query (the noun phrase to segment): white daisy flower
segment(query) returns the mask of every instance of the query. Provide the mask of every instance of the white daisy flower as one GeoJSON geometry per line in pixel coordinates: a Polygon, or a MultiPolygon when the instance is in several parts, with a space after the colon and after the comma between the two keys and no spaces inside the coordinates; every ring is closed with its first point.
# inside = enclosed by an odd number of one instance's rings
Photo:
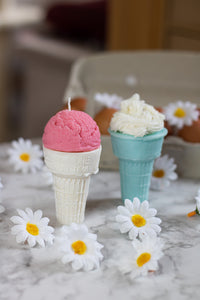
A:
{"type": "Polygon", "coordinates": [[[101,250],[104,246],[97,242],[97,238],[96,234],[89,233],[86,225],[82,224],[77,224],[73,223],[69,226],[62,226],[62,235],[60,239],[60,248],[62,255],[62,262],[65,264],[71,263],[73,269],[78,270],[82,269],[85,271],[89,271],[93,269],[98,268],[103,257],[101,250]]]}
{"type": "Polygon", "coordinates": [[[188,126],[192,125],[192,122],[198,119],[199,113],[197,109],[197,105],[187,101],[187,102],[178,101],[178,102],[168,104],[164,109],[164,112],[166,119],[170,125],[177,127],[179,129],[181,129],[184,125],[188,125],[188,126]]]}
{"type": "Polygon", "coordinates": [[[15,216],[11,217],[11,221],[16,225],[11,228],[11,233],[15,235],[16,235],[16,239],[17,243],[23,243],[27,241],[30,247],[34,247],[37,242],[41,247],[45,247],[45,242],[52,244],[53,242],[54,237],[52,233],[53,233],[54,229],[50,226],[48,226],[49,220],[48,218],[44,217],[42,219],[42,214],[43,214],[41,210],[38,210],[33,213],[33,212],[30,208],[26,208],[25,211],[21,210],[22,209],[17,209],[19,216],[15,216]]]}
{"type": "Polygon", "coordinates": [[[8,150],[9,157],[9,161],[14,167],[15,171],[21,171],[24,173],[32,172],[33,173],[42,168],[43,164],[42,157],[43,157],[43,153],[41,150],[39,145],[32,145],[32,142],[29,140],[24,140],[23,138],[19,138],[18,141],[14,141],[12,142],[12,146],[13,147],[8,150]]]}
{"type": "Polygon", "coordinates": [[[197,214],[198,215],[200,215],[200,188],[197,193],[197,196],[195,197],[196,203],[196,209],[195,210],[188,213],[187,216],[190,217],[191,217],[197,214]]]}
{"type": "Polygon", "coordinates": [[[113,108],[119,110],[121,105],[121,100],[122,102],[123,98],[115,94],[101,93],[96,93],[94,97],[94,99],[105,106],[109,108],[113,108]]]}
{"type": "Polygon", "coordinates": [[[159,225],[161,223],[161,219],[155,217],[157,210],[153,208],[149,208],[149,204],[147,200],[141,203],[139,199],[135,197],[132,202],[128,199],[125,200],[125,206],[118,206],[118,210],[119,214],[116,216],[116,220],[120,225],[120,229],[121,233],[128,233],[130,239],[135,239],[138,237],[142,239],[147,236],[156,237],[160,233],[161,229],[159,225]]]}
{"type": "Polygon", "coordinates": [[[151,180],[151,189],[157,190],[161,190],[169,186],[170,185],[170,181],[175,180],[178,178],[178,177],[175,171],[176,167],[177,167],[175,163],[174,165],[174,160],[173,158],[169,158],[168,155],[164,155],[164,156],[157,158],[154,163],[152,175],[151,180]]]}
{"type": "Polygon", "coordinates": [[[146,237],[142,242],[138,240],[133,241],[132,243],[133,249],[134,247],[133,255],[126,260],[121,268],[121,271],[126,274],[129,274],[130,278],[133,279],[142,275],[142,276],[146,276],[148,273],[156,271],[158,268],[158,261],[163,255],[162,249],[163,245],[159,238],[154,238],[146,237]]]}
{"type": "Polygon", "coordinates": [[[199,188],[196,198],[195,196],[196,204],[196,213],[200,215],[200,190],[199,188]]]}
{"type": "Polygon", "coordinates": [[[54,185],[53,184],[53,176],[52,174],[46,166],[44,165],[42,169],[41,175],[42,175],[44,183],[48,186],[54,185]]]}

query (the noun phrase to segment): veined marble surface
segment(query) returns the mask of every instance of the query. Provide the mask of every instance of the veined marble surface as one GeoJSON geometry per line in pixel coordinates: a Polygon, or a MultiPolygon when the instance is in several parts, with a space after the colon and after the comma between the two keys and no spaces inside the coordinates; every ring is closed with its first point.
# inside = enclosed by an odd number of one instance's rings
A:
{"type": "Polygon", "coordinates": [[[33,210],[42,209],[45,216],[50,218],[50,225],[59,228],[55,217],[53,189],[42,184],[40,173],[33,175],[14,174],[11,168],[7,164],[5,152],[7,145],[0,145],[0,174],[4,187],[0,193],[2,203],[6,209],[4,213],[0,215],[0,300],[7,300],[56,300],[88,300],[92,299],[99,300],[106,299],[121,300],[138,299],[143,300],[200,299],[199,292],[200,270],[199,256],[200,252],[200,217],[187,218],[186,214],[195,208],[195,202],[194,198],[200,185],[200,181],[180,180],[171,184],[170,188],[163,192],[150,191],[150,206],[158,209],[158,215],[162,220],[162,231],[160,236],[165,242],[163,258],[159,261],[159,270],[147,277],[141,277],[131,282],[129,277],[124,275],[114,266],[112,262],[120,263],[120,258],[128,252],[130,243],[126,235],[122,235],[117,228],[115,221],[116,207],[121,204],[119,176],[117,172],[102,172],[92,177],[87,205],[85,222],[92,232],[98,234],[98,241],[104,245],[102,252],[104,256],[100,269],[87,273],[81,271],[77,272],[70,272],[68,267],[55,259],[50,249],[34,248],[30,250],[27,246],[16,244],[15,237],[10,234],[10,229],[13,225],[10,220],[11,216],[16,215],[16,208],[23,209],[30,206],[33,210]]]}

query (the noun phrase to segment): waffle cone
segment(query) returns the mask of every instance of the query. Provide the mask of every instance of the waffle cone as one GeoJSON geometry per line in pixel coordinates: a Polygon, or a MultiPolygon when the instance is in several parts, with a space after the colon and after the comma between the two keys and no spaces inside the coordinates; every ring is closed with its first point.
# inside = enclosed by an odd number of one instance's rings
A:
{"type": "Polygon", "coordinates": [[[72,223],[82,223],[84,220],[86,202],[89,190],[90,176],[98,172],[98,168],[100,157],[101,151],[101,147],[95,150],[87,152],[74,153],[70,153],[51,150],[43,147],[44,151],[45,162],[48,168],[53,175],[54,182],[55,200],[56,212],[57,220],[62,224],[68,225],[72,223]]]}

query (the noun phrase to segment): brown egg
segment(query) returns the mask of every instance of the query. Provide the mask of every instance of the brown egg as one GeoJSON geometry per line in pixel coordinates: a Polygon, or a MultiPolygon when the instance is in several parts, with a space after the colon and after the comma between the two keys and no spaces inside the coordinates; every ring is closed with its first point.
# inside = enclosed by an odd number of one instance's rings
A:
{"type": "Polygon", "coordinates": [[[113,108],[105,108],[98,112],[94,118],[94,119],[99,127],[101,135],[109,135],[108,129],[110,124],[111,119],[113,115],[117,110],[113,108]]]}
{"type": "MultiPolygon", "coordinates": [[[[166,120],[164,122],[164,126],[168,131],[168,132],[167,136],[172,135],[173,135],[173,129],[172,128],[166,120]]],[[[155,107],[155,109],[161,113],[163,113],[163,108],[159,107],[155,107]]]]}
{"type": "Polygon", "coordinates": [[[154,107],[158,112],[162,113],[163,112],[163,108],[159,107],[154,107]]]}
{"type": "Polygon", "coordinates": [[[193,121],[192,125],[190,126],[185,126],[178,132],[178,136],[182,138],[184,140],[188,142],[195,143],[200,143],[200,120],[196,120],[198,121],[193,121]]]}
{"type": "MultiPolygon", "coordinates": [[[[86,98],[78,97],[77,98],[73,98],[71,101],[71,109],[74,110],[83,111],[83,113],[86,109],[87,100],[86,98]]],[[[68,109],[68,103],[66,103],[62,109],[68,109]]]]}

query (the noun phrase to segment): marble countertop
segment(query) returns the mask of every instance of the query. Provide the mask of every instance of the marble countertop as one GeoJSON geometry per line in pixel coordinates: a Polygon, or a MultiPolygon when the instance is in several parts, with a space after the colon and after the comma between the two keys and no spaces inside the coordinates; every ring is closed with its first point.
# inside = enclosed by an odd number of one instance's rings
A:
{"type": "Polygon", "coordinates": [[[90,230],[98,235],[98,241],[104,245],[102,252],[104,256],[100,269],[88,273],[82,272],[69,272],[66,266],[51,257],[51,251],[47,252],[37,248],[29,249],[25,246],[17,244],[10,232],[11,224],[10,217],[17,214],[15,208],[22,208],[30,207],[34,210],[42,209],[45,216],[50,217],[50,225],[55,228],[59,226],[56,221],[54,207],[54,196],[52,188],[43,186],[40,173],[27,175],[14,174],[8,165],[5,156],[6,145],[0,145],[0,174],[4,187],[0,193],[2,203],[6,209],[0,217],[0,300],[45,300],[69,300],[111,299],[116,300],[127,299],[153,300],[160,299],[164,300],[171,299],[199,299],[199,290],[200,268],[199,258],[200,248],[200,217],[187,218],[187,213],[195,208],[194,198],[199,187],[199,181],[180,179],[172,184],[165,192],[150,191],[150,205],[158,210],[158,215],[162,220],[162,230],[160,237],[165,241],[164,254],[159,263],[159,270],[147,277],[141,277],[133,281],[110,265],[110,261],[115,260],[120,262],[121,257],[126,254],[126,237],[117,230],[115,225],[116,207],[121,204],[119,176],[118,172],[108,172],[102,171],[92,177],[86,211],[86,223],[90,230]]]}

